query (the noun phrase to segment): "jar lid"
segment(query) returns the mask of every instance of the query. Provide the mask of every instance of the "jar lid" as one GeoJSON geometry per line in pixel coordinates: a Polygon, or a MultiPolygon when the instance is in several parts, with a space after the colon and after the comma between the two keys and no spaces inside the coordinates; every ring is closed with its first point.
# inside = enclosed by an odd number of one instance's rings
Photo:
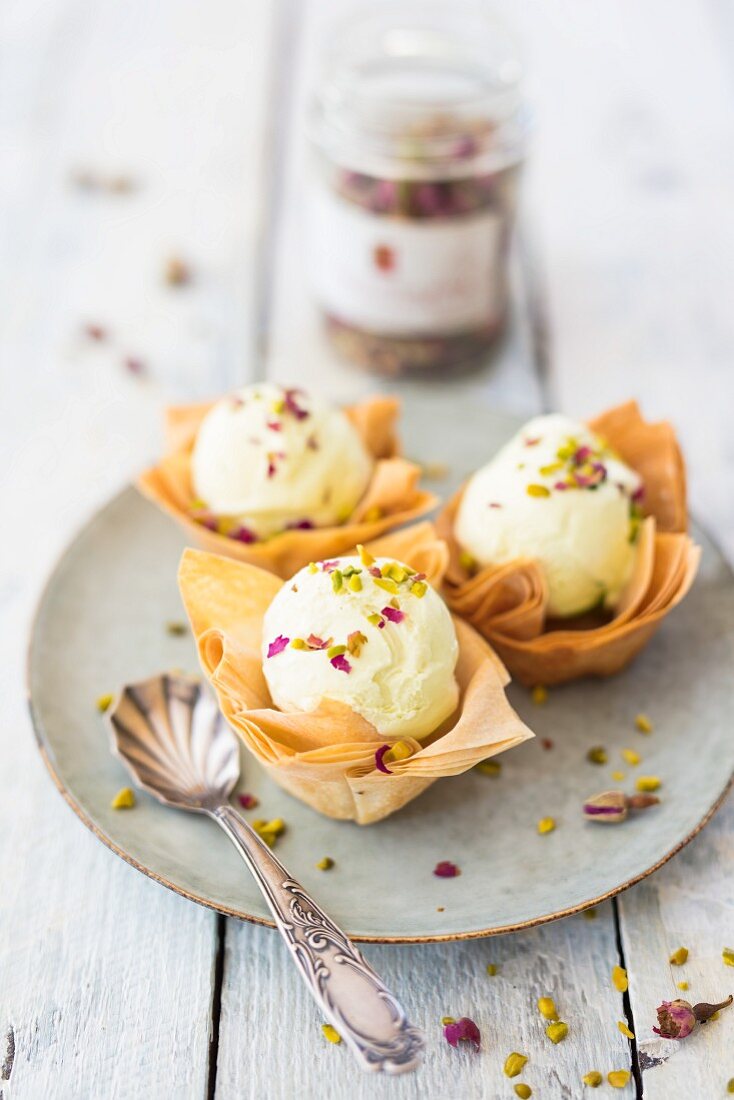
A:
{"type": "Polygon", "coordinates": [[[394,4],[341,25],[330,41],[311,117],[311,136],[328,157],[343,167],[381,177],[447,178],[496,171],[519,161],[525,148],[527,114],[521,92],[523,71],[518,43],[502,20],[479,9],[454,3],[438,5],[423,3],[394,4]]]}

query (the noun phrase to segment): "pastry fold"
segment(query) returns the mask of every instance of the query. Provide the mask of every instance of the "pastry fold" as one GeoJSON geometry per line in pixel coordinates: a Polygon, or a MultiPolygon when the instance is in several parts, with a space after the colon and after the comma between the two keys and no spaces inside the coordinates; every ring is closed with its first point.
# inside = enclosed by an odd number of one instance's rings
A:
{"type": "Polygon", "coordinates": [[[400,457],[396,427],[400,409],[400,402],[390,397],[377,396],[343,409],[375,460],[371,481],[362,499],[348,521],[342,525],[310,529],[287,530],[264,541],[247,544],[208,528],[195,518],[195,496],[191,479],[191,454],[199,426],[213,403],[201,403],[169,408],[166,414],[165,454],[157,465],[142,472],[136,486],[146,497],[174,518],[197,545],[208,551],[250,563],[284,578],[289,577],[311,561],[338,556],[359,543],[364,543],[425,514],[435,506],[437,498],[419,487],[420,467],[400,457]]]}
{"type": "Polygon", "coordinates": [[[590,420],[588,425],[612,447],[626,463],[642,476],[645,492],[642,508],[647,515],[641,526],[639,547],[634,572],[611,619],[591,614],[568,620],[550,620],[547,615],[548,592],[540,566],[530,558],[482,568],[473,576],[460,563],[460,549],[454,536],[454,522],[463,489],[446,504],[437,521],[437,530],[449,547],[449,563],[444,580],[443,595],[452,611],[473,625],[500,655],[514,677],[528,685],[553,685],[585,676],[611,676],[626,666],[651,638],[667,614],[683,599],[693,582],[700,559],[700,549],[687,534],[686,481],[684,462],[673,427],[668,422],[646,423],[635,401],[629,401],[590,420]]]}
{"type": "MultiPolygon", "coordinates": [[[[534,736],[509,705],[505,692],[509,677],[502,663],[470,625],[455,618],[460,653],[456,673],[460,688],[460,702],[454,714],[424,740],[402,739],[412,750],[410,757],[388,764],[391,774],[385,774],[376,768],[375,753],[380,746],[399,740],[384,738],[375,727],[344,705],[326,701],[313,713],[287,713],[274,709],[262,670],[261,645],[263,615],[283,582],[252,565],[191,549],[184,551],[179,570],[179,586],[197,644],[201,665],[217,696],[224,717],[278,785],[327,816],[366,824],[381,820],[413,799],[440,777],[460,774],[479,762],[534,736]]],[[[398,558],[424,574],[434,586],[439,586],[447,565],[447,549],[428,522],[368,543],[371,554],[398,558]]]]}

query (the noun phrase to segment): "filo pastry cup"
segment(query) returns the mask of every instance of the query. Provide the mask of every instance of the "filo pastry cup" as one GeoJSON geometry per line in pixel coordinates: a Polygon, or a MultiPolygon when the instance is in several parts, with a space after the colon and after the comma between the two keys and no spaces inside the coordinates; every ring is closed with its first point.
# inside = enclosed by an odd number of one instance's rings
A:
{"type": "Polygon", "coordinates": [[[208,528],[196,519],[195,495],[191,475],[191,456],[198,429],[214,402],[172,407],[167,410],[165,425],[165,454],[159,463],[141,474],[137,482],[138,491],[179,522],[194,543],[207,551],[250,563],[284,578],[289,577],[311,561],[338,556],[359,543],[363,544],[424,515],[437,504],[436,497],[419,487],[420,467],[400,456],[396,427],[400,409],[400,402],[390,397],[376,396],[343,410],[375,461],[372,476],[366,491],[350,518],[342,525],[309,529],[286,530],[261,542],[244,543],[208,528]]]}
{"type": "Polygon", "coordinates": [[[626,464],[641,476],[645,491],[642,505],[646,516],[640,528],[638,551],[632,576],[609,622],[594,613],[569,620],[550,620],[547,614],[548,590],[539,564],[526,558],[496,566],[488,565],[472,576],[461,563],[461,552],[454,535],[454,524],[463,489],[443,508],[436,526],[449,547],[449,565],[445,574],[443,594],[451,610],[473,625],[494,646],[514,677],[529,686],[557,684],[586,676],[607,677],[623,669],[647,643],[668,613],[684,598],[694,580],[701,553],[687,533],[686,480],[683,459],[673,427],[668,422],[646,423],[635,401],[629,401],[590,420],[589,427],[607,442],[626,464]]]}
{"type": "MultiPolygon", "coordinates": [[[[382,745],[396,743],[398,737],[386,738],[371,724],[343,704],[324,700],[317,710],[306,713],[285,713],[274,708],[263,673],[261,651],[263,615],[283,582],[253,565],[194,550],[185,550],[179,568],[179,584],[205,674],[214,689],[226,720],[279,786],[328,817],[369,825],[391,814],[417,796],[440,777],[460,774],[483,760],[534,736],[512,710],[504,691],[510,677],[499,659],[470,625],[454,618],[459,648],[456,676],[460,692],[457,710],[436,731],[421,740],[399,738],[412,752],[408,758],[389,763],[390,775],[377,769],[375,753],[382,745]]],[[[371,542],[367,548],[376,556],[398,557],[438,585],[447,563],[447,550],[429,523],[371,542]]]]}

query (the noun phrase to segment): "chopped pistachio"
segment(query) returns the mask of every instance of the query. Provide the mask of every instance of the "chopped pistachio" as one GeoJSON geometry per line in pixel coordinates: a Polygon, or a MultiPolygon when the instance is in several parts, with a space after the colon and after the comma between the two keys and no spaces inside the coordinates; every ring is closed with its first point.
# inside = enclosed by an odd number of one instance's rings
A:
{"type": "Polygon", "coordinates": [[[638,731],[648,734],[653,731],[653,724],[649,717],[642,712],[635,717],[634,724],[638,731]]]}
{"type": "Polygon", "coordinates": [[[542,997],[538,999],[537,1006],[540,1013],[543,1018],[550,1021],[554,1021],[558,1020],[558,1013],[554,1001],[551,997],[542,997]]]}
{"type": "Polygon", "coordinates": [[[318,572],[318,567],[315,562],[310,562],[308,566],[308,571],[313,574],[317,572],[318,572]]]}
{"type": "Polygon", "coordinates": [[[421,581],[414,581],[411,585],[409,590],[411,594],[419,598],[423,598],[427,590],[427,586],[425,582],[421,581]]]}
{"type": "Polygon", "coordinates": [[[626,1037],[632,1041],[635,1037],[634,1033],[632,1032],[624,1021],[618,1021],[617,1027],[620,1032],[626,1037]]]}
{"type": "Polygon", "coordinates": [[[131,788],[125,787],[120,790],[112,800],[110,804],[112,809],[124,809],[133,808],[136,804],[136,800],[134,792],[131,788]]]}
{"type": "Polygon", "coordinates": [[[537,826],[537,830],[540,835],[544,835],[553,831],[556,827],[556,822],[554,818],[550,817],[539,819],[537,826]]]}
{"type": "Polygon", "coordinates": [[[466,550],[461,550],[459,557],[459,563],[465,571],[471,574],[475,573],[478,567],[478,564],[475,558],[466,550]]]}
{"type": "Polygon", "coordinates": [[[96,703],[97,710],[102,713],[106,712],[114,701],[114,694],[110,693],[101,695],[97,698],[96,703]]]}
{"type": "Polygon", "coordinates": [[[608,756],[604,746],[594,746],[587,751],[586,758],[588,762],[598,765],[606,765],[608,761],[608,756]]]}
{"type": "Polygon", "coordinates": [[[631,749],[622,749],[621,754],[626,763],[631,766],[636,766],[640,764],[641,760],[640,754],[631,749]]]}
{"type": "Polygon", "coordinates": [[[330,857],[327,856],[322,858],[316,865],[316,868],[322,871],[326,871],[331,869],[334,865],[334,860],[330,857]]]}
{"type": "Polygon", "coordinates": [[[548,690],[543,684],[536,684],[531,691],[531,698],[533,703],[537,705],[542,705],[546,703],[548,698],[548,690]]]}
{"type": "Polygon", "coordinates": [[[555,1044],[557,1044],[565,1039],[568,1033],[568,1025],[562,1021],[556,1021],[558,1022],[550,1023],[546,1028],[546,1034],[551,1041],[555,1044]]]}
{"type": "Polygon", "coordinates": [[[661,781],[658,777],[652,776],[639,776],[635,782],[635,787],[638,792],[653,792],[659,789],[661,785],[661,781]]]}
{"type": "Polygon", "coordinates": [[[399,592],[398,585],[390,578],[383,577],[374,579],[374,584],[379,587],[392,594],[396,594],[399,592]]]}
{"type": "Polygon", "coordinates": [[[685,964],[688,958],[689,953],[687,947],[680,947],[670,955],[669,962],[673,965],[679,966],[685,964]]]}
{"type": "Polygon", "coordinates": [[[607,1076],[608,1083],[614,1088],[625,1088],[630,1078],[630,1072],[626,1070],[617,1070],[615,1071],[610,1071],[607,1076]]]}
{"type": "Polygon", "coordinates": [[[526,1083],[518,1083],[514,1085],[514,1093],[522,1100],[528,1100],[532,1095],[532,1089],[526,1083]]]}
{"type": "Polygon", "coordinates": [[[522,1071],[528,1060],[526,1055],[516,1052],[512,1052],[506,1058],[503,1069],[505,1075],[510,1078],[518,1076],[522,1071]]]}
{"type": "Polygon", "coordinates": [[[362,544],[357,544],[357,549],[361,562],[366,568],[375,564],[375,559],[365,548],[362,544]]]}
{"type": "Polygon", "coordinates": [[[347,647],[344,645],[333,645],[328,648],[326,652],[327,658],[331,660],[336,657],[343,655],[347,652],[347,647]]]}
{"type": "Polygon", "coordinates": [[[377,613],[372,613],[367,616],[367,620],[370,624],[374,626],[378,626],[383,621],[382,616],[377,613]]]}
{"type": "Polygon", "coordinates": [[[342,589],[343,583],[343,574],[339,569],[335,569],[331,574],[332,586],[333,592],[338,593],[342,589]]]}
{"type": "Polygon", "coordinates": [[[186,634],[188,629],[186,624],[184,622],[176,621],[170,621],[166,623],[166,632],[172,636],[182,636],[186,634]]]}
{"type": "Polygon", "coordinates": [[[362,589],[362,582],[360,576],[355,573],[349,577],[348,584],[349,589],[354,592],[360,592],[362,589]]]}
{"type": "Polygon", "coordinates": [[[498,968],[496,964],[492,963],[488,963],[486,967],[486,971],[489,976],[495,976],[498,972],[498,968]]]}
{"type": "Polygon", "coordinates": [[[727,1083],[727,1092],[730,1094],[734,1093],[734,1078],[731,1078],[727,1083]]]}
{"type": "Polygon", "coordinates": [[[304,650],[309,648],[305,640],[301,638],[293,638],[290,643],[291,647],[297,650],[304,650]]]}
{"type": "Polygon", "coordinates": [[[676,983],[676,988],[682,991],[687,991],[689,988],[689,981],[683,981],[676,983]]]}
{"type": "Polygon", "coordinates": [[[619,770],[615,770],[611,772],[611,778],[616,782],[622,782],[625,778],[625,773],[619,770]]]}
{"type": "Polygon", "coordinates": [[[455,1018],[451,1016],[444,1016],[441,1020],[442,1026],[447,1026],[456,1022],[455,1018]]]}
{"type": "Polygon", "coordinates": [[[328,1024],[324,1024],[322,1027],[322,1032],[325,1038],[331,1043],[336,1044],[341,1043],[341,1037],[334,1027],[328,1024]]]}
{"type": "Polygon", "coordinates": [[[382,566],[381,570],[383,577],[387,577],[399,584],[406,580],[408,573],[406,569],[394,561],[382,566]]]}
{"type": "Polygon", "coordinates": [[[383,761],[393,762],[400,761],[408,758],[414,753],[412,748],[406,741],[398,741],[383,755],[383,761]]]}
{"type": "Polygon", "coordinates": [[[475,770],[476,770],[483,774],[495,777],[500,776],[502,767],[501,762],[490,758],[480,762],[474,766],[475,770]]]}
{"type": "Polygon", "coordinates": [[[734,967],[734,949],[725,947],[722,952],[722,957],[724,962],[726,966],[734,967]]]}
{"type": "Polygon", "coordinates": [[[540,498],[545,498],[551,495],[550,490],[545,486],[538,484],[531,484],[526,487],[526,493],[530,496],[540,498]]]}
{"type": "Polygon", "coordinates": [[[602,1083],[603,1079],[602,1075],[599,1071],[593,1070],[583,1076],[582,1083],[592,1088],[597,1088],[602,1083]]]}
{"type": "Polygon", "coordinates": [[[628,990],[628,977],[626,969],[623,968],[617,965],[612,968],[611,976],[613,984],[617,991],[624,992],[628,990]]]}

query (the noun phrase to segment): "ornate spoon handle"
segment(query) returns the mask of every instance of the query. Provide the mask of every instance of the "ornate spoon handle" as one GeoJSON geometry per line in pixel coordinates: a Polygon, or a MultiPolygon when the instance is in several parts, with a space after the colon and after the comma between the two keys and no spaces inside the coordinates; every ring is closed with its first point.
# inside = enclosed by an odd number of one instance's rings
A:
{"type": "Polygon", "coordinates": [[[421,1032],[409,1024],[403,1008],[344,933],[330,919],[297,881],[293,880],[279,861],[241,816],[230,805],[222,805],[210,813],[233,842],[255,878],[302,977],[324,1016],[337,1030],[364,1070],[398,1073],[414,1069],[419,1064],[424,1045],[421,1032]]]}

